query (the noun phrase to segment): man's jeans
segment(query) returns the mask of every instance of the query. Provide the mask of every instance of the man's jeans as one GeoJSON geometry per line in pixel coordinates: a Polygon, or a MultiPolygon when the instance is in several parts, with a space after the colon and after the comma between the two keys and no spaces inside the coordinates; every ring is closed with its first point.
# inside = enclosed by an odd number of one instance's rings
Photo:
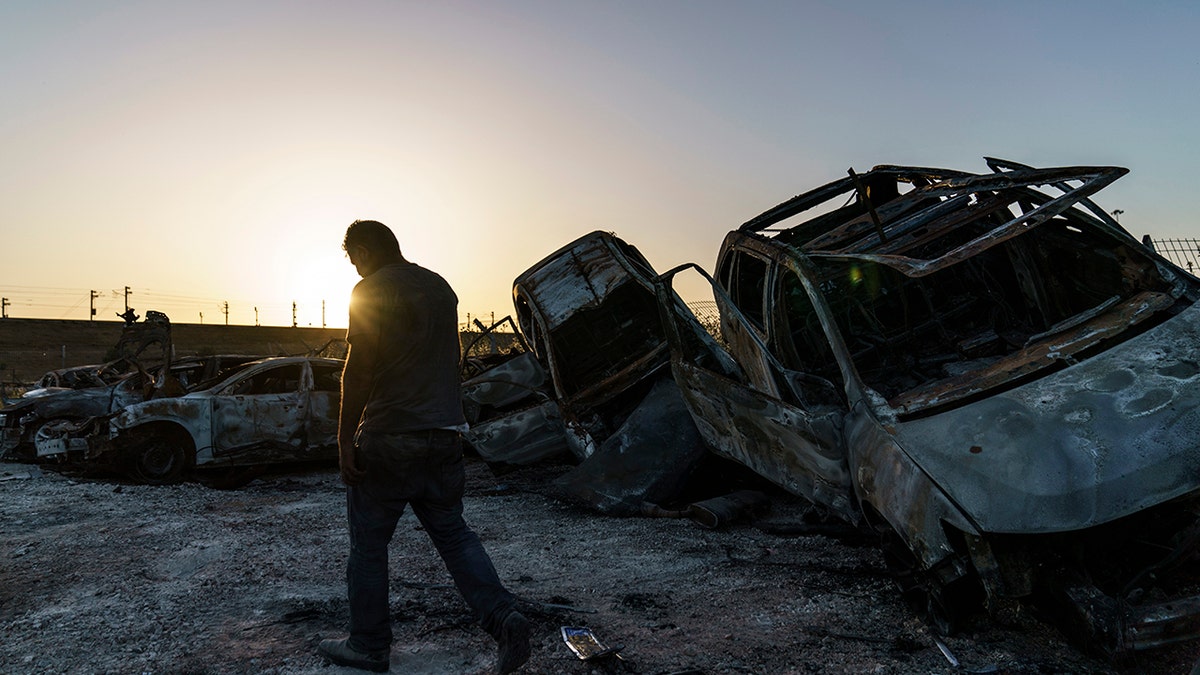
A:
{"type": "Polygon", "coordinates": [[[501,624],[516,603],[513,597],[502,585],[492,563],[476,534],[468,528],[462,517],[465,475],[459,434],[436,430],[406,434],[360,434],[356,465],[367,473],[361,485],[347,489],[347,507],[351,547],[347,568],[347,582],[350,607],[350,646],[365,653],[388,650],[392,640],[389,604],[387,547],[406,505],[410,506],[441,556],[456,585],[486,631],[498,638],[501,624]]]}

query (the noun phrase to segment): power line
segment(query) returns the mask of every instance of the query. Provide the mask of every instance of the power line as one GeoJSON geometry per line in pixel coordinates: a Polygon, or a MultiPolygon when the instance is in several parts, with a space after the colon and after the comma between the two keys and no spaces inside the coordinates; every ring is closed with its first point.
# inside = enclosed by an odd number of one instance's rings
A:
{"type": "MultiPolygon", "coordinates": [[[[74,289],[61,287],[22,285],[6,285],[0,282],[0,295],[5,299],[4,308],[10,318],[117,320],[121,313],[116,310],[127,302],[141,315],[148,310],[161,311],[181,322],[194,321],[198,311],[209,313],[221,312],[230,325],[309,326],[329,328],[329,318],[336,327],[345,326],[345,310],[339,307],[331,318],[329,314],[328,298],[283,300],[262,302],[262,298],[200,296],[181,292],[161,291],[132,285],[112,286],[104,285],[74,289]]],[[[488,318],[505,315],[504,312],[471,312],[472,317],[488,318]]]]}

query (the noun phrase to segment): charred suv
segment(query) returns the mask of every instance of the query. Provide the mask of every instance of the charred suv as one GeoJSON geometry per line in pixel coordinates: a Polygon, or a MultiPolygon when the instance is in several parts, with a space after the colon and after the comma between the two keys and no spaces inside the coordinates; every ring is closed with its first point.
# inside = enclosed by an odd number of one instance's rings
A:
{"type": "Polygon", "coordinates": [[[1041,604],[1082,645],[1110,656],[1200,637],[1200,304],[1200,282],[1143,246],[1089,198],[1127,171],[1116,167],[1033,168],[989,158],[990,174],[882,165],[801,194],[756,217],[726,236],[713,278],[689,265],[662,274],[658,289],[667,303],[675,275],[690,266],[709,278],[722,314],[721,345],[687,322],[668,321],[673,371],[700,432],[715,450],[851,522],[880,531],[904,591],[940,630],[948,631],[981,606],[995,612],[1019,600],[1041,604]]]}

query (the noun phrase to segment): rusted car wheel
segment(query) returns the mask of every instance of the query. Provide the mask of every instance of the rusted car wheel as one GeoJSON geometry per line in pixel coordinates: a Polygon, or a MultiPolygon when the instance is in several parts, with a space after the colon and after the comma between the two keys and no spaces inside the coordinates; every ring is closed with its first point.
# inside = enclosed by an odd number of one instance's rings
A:
{"type": "Polygon", "coordinates": [[[190,465],[191,441],[179,433],[157,432],[145,435],[132,449],[132,472],[136,478],[146,483],[155,485],[179,483],[190,465]]]}

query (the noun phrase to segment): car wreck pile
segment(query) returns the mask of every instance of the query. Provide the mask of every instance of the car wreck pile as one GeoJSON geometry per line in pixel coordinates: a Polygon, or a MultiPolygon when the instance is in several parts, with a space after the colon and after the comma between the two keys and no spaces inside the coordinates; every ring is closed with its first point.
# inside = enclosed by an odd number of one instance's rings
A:
{"type": "MultiPolygon", "coordinates": [[[[469,445],[495,469],[558,460],[572,465],[552,486],[561,497],[613,515],[701,514],[710,528],[762,503],[761,494],[738,493],[689,505],[691,483],[716,467],[738,466],[879,541],[904,595],[937,631],[952,632],[976,612],[998,614],[1018,603],[1036,605],[1083,648],[1110,657],[1200,637],[1200,304],[1200,282],[1136,240],[1090,198],[1127,171],[1117,167],[1034,168],[990,158],[988,174],[890,165],[848,175],[781,203],[726,235],[713,274],[691,263],[658,274],[637,249],[613,234],[593,231],[544,258],[514,281],[515,314],[480,333],[512,332],[517,346],[503,353],[482,353],[469,344],[461,367],[469,445]],[[698,274],[710,287],[720,315],[719,330],[705,330],[675,290],[676,278],[698,274]]],[[[109,393],[110,407],[78,420],[16,432],[7,408],[6,438],[32,439],[38,457],[132,453],[144,479],[175,481],[191,466],[249,463],[327,454],[336,406],[338,361],[294,359],[282,385],[265,385],[277,365],[262,361],[180,397],[129,403],[109,393]],[[259,395],[292,396],[288,429],[260,421],[279,417],[259,395]]]]}
{"type": "Polygon", "coordinates": [[[115,347],[116,359],[104,364],[53,371],[42,378],[42,386],[0,410],[0,456],[10,459],[118,469],[143,482],[158,484],[175,483],[200,468],[209,479],[222,472],[280,462],[336,459],[336,420],[342,359],[313,356],[216,355],[173,358],[170,320],[160,312],[149,311],[143,323],[127,322],[115,347]]]}
{"type": "Polygon", "coordinates": [[[675,498],[705,452],[737,462],[833,516],[878,535],[906,598],[938,629],[949,633],[979,609],[997,614],[1017,601],[1037,604],[1083,647],[1110,657],[1200,637],[1200,365],[1200,282],[1142,245],[1089,198],[1127,171],[1116,167],[1033,168],[989,158],[990,174],[883,165],[803,193],[750,220],[724,239],[714,277],[692,263],[657,275],[637,250],[612,235],[594,232],[557,251],[517,279],[514,289],[517,317],[529,350],[466,379],[463,394],[472,421],[471,442],[488,461],[526,463],[567,449],[580,463],[560,480],[567,494],[607,513],[628,513],[675,498]],[[708,280],[721,315],[719,336],[706,332],[673,290],[676,276],[687,271],[708,280]]]}

